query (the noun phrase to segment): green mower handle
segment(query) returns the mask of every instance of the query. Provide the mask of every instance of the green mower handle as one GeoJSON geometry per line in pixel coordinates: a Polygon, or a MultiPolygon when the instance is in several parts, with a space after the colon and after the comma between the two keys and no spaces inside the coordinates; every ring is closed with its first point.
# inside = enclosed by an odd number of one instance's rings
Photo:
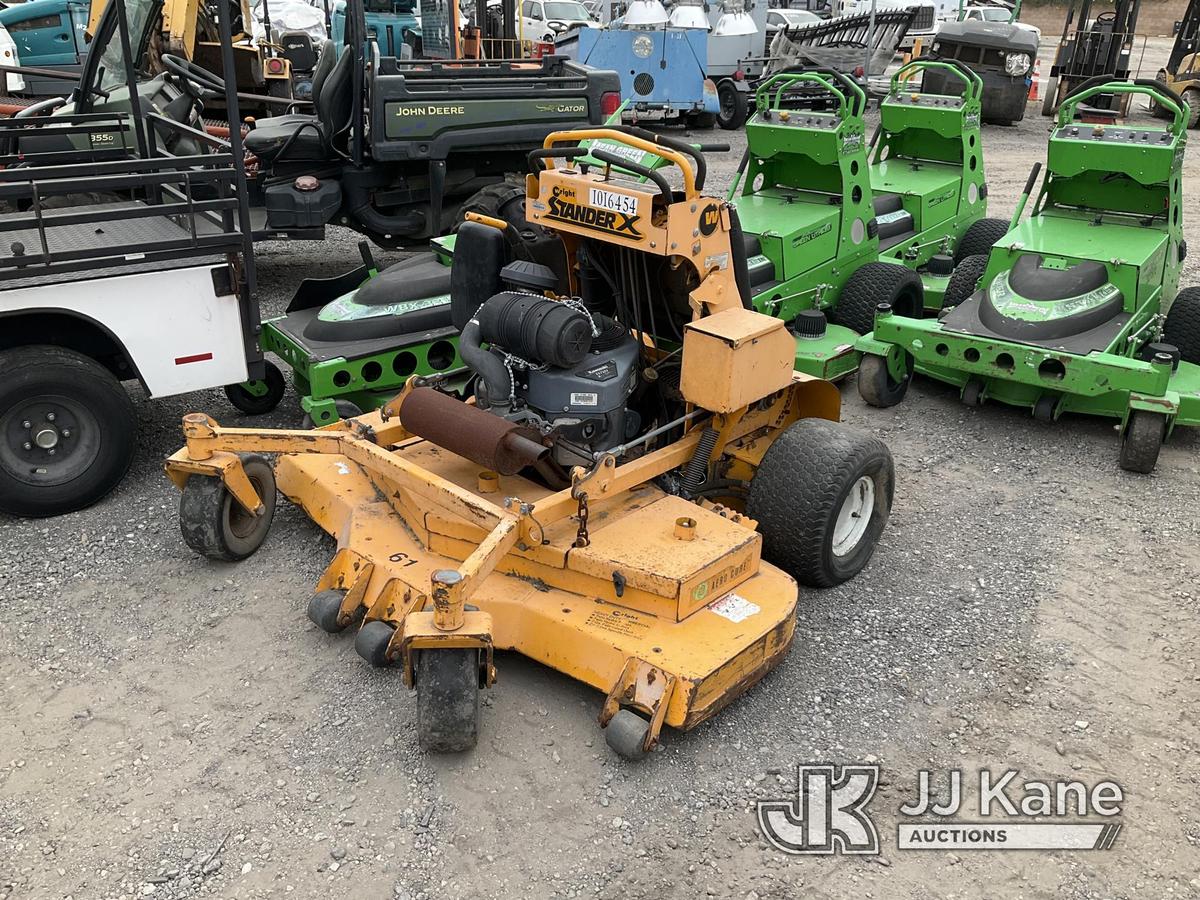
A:
{"type": "Polygon", "coordinates": [[[983,80],[977,73],[957,61],[951,60],[929,60],[917,59],[905,64],[893,74],[890,82],[889,95],[906,91],[901,82],[904,75],[928,69],[940,69],[962,81],[965,87],[964,94],[964,102],[980,99],[983,89],[983,80]]]}
{"type": "Polygon", "coordinates": [[[785,72],[775,74],[760,85],[755,95],[755,103],[758,109],[766,111],[777,110],[781,95],[787,90],[797,84],[806,83],[822,88],[837,99],[839,103],[839,114],[843,119],[848,115],[861,115],[866,105],[866,94],[859,85],[845,75],[828,70],[821,71],[785,72]],[[769,99],[773,89],[774,96],[773,101],[769,99]]]}
{"type": "Polygon", "coordinates": [[[1078,106],[1084,101],[1100,94],[1123,94],[1148,96],[1174,116],[1169,131],[1178,138],[1184,135],[1187,124],[1186,104],[1178,94],[1160,82],[1150,79],[1132,79],[1116,80],[1104,74],[1086,80],[1070,93],[1060,106],[1058,112],[1058,125],[1062,127],[1074,121],[1078,106]]]}

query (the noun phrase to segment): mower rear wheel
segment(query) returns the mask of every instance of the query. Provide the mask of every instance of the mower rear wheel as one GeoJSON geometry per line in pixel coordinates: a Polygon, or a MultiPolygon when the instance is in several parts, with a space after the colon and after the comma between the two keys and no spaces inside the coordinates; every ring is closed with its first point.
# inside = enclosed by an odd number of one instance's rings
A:
{"type": "Polygon", "coordinates": [[[1155,468],[1166,432],[1167,419],[1164,415],[1144,410],[1133,410],[1130,415],[1122,441],[1119,460],[1120,466],[1123,470],[1144,474],[1150,474],[1155,468]]]}
{"type": "Polygon", "coordinates": [[[1192,364],[1200,365],[1200,288],[1192,287],[1179,292],[1169,310],[1163,328],[1163,341],[1179,348],[1181,360],[1192,364]]]}
{"type": "Polygon", "coordinates": [[[1190,88],[1183,92],[1182,98],[1185,103],[1185,107],[1184,111],[1187,116],[1187,127],[1194,130],[1200,122],[1200,89],[1190,88]]]}
{"type": "Polygon", "coordinates": [[[954,308],[970,297],[975,292],[982,277],[987,264],[987,257],[984,253],[964,257],[955,267],[948,282],[943,296],[942,309],[946,310],[954,308]]]}
{"type": "Polygon", "coordinates": [[[469,649],[421,649],[416,651],[417,728],[420,747],[430,753],[457,753],[473,748],[477,743],[480,717],[479,650],[469,649]]]}
{"type": "Polygon", "coordinates": [[[1009,223],[997,218],[981,218],[970,225],[955,249],[954,257],[955,265],[959,265],[971,256],[980,255],[987,257],[995,243],[1001,239],[1008,233],[1009,223]]]}
{"type": "Polygon", "coordinates": [[[268,360],[265,364],[265,378],[255,383],[261,389],[265,389],[264,393],[253,393],[241,384],[227,385],[224,390],[229,402],[237,409],[249,415],[261,415],[270,412],[276,408],[286,392],[286,383],[283,375],[279,368],[268,360]]]}
{"type": "Polygon", "coordinates": [[[271,526],[276,503],[276,482],[270,463],[260,455],[242,455],[241,460],[246,475],[263,504],[263,512],[256,516],[242,507],[225,486],[221,478],[215,476],[191,475],[185,484],[181,497],[179,514],[181,533],[186,544],[195,551],[213,560],[235,561],[247,558],[261,546],[271,526]]]}
{"type": "Polygon", "coordinates": [[[395,633],[395,628],[387,622],[380,620],[372,620],[363,624],[358,630],[355,640],[355,649],[359,656],[374,667],[383,668],[391,665],[392,660],[388,658],[387,649],[392,638],[395,633]]]}
{"type": "Polygon", "coordinates": [[[604,730],[605,740],[608,746],[622,758],[632,761],[638,761],[645,758],[649,751],[644,749],[645,740],[650,728],[650,722],[630,709],[619,709],[613,716],[604,730]]]}
{"type": "Polygon", "coordinates": [[[758,521],[763,538],[763,556],[805,586],[832,587],[856,575],[868,562],[890,515],[894,486],[894,464],[888,448],[878,439],[828,420],[812,418],[799,421],[779,435],[768,449],[750,485],[747,512],[758,521]]]}
{"type": "Polygon", "coordinates": [[[919,275],[905,266],[881,262],[871,262],[859,268],[846,283],[832,310],[831,317],[835,323],[850,328],[859,334],[865,334],[873,330],[876,308],[883,303],[890,304],[894,314],[914,318],[921,317],[923,310],[923,285],[919,275]]]}
{"type": "Polygon", "coordinates": [[[343,622],[341,615],[341,606],[347,592],[342,589],[327,589],[315,593],[310,599],[307,610],[307,616],[312,623],[327,633],[332,634],[341,633],[350,623],[352,617],[348,617],[343,622]]]}
{"type": "Polygon", "coordinates": [[[912,378],[912,362],[906,357],[906,374],[902,380],[897,381],[891,376],[886,358],[868,352],[861,360],[857,376],[857,382],[860,395],[869,405],[879,408],[888,408],[900,403],[904,398],[912,378]]]}
{"type": "Polygon", "coordinates": [[[485,186],[466,200],[460,208],[456,226],[466,220],[466,214],[470,212],[502,220],[519,229],[526,227],[527,222],[525,214],[525,188],[523,176],[508,173],[502,181],[485,186]]]}

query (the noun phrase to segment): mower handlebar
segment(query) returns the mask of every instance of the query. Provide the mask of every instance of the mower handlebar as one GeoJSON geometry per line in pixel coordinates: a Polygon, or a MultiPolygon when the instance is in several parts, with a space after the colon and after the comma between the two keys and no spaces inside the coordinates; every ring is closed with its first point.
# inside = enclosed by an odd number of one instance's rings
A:
{"type": "Polygon", "coordinates": [[[940,69],[962,81],[965,87],[964,94],[964,102],[980,99],[983,89],[983,82],[981,76],[957,60],[933,60],[915,59],[904,65],[894,73],[890,81],[889,94],[902,92],[901,80],[907,74],[928,69],[940,69]]]}
{"type": "Polygon", "coordinates": [[[552,167],[554,158],[572,158],[589,155],[606,163],[648,178],[652,181],[670,198],[671,190],[665,179],[651,167],[629,161],[601,147],[595,147],[595,142],[602,141],[629,146],[661,158],[665,163],[674,165],[681,170],[685,198],[690,200],[698,197],[705,173],[704,155],[688,144],[686,150],[672,145],[683,143],[657,136],[657,140],[650,140],[623,128],[599,127],[553,132],[546,137],[543,148],[530,152],[529,157],[531,167],[536,172],[538,160],[545,160],[552,167]],[[582,141],[594,142],[590,148],[574,146],[582,141]],[[568,147],[560,147],[561,144],[572,144],[568,147]]]}
{"type": "Polygon", "coordinates": [[[703,155],[703,149],[678,139],[639,128],[635,126],[615,125],[609,127],[615,130],[687,155],[695,162],[695,180],[697,190],[703,189],[706,178],[706,162],[703,155]]]}
{"type": "Polygon", "coordinates": [[[1120,94],[1148,96],[1172,114],[1171,132],[1177,137],[1182,136],[1187,126],[1186,102],[1176,92],[1157,80],[1140,78],[1136,79],[1115,79],[1107,75],[1100,75],[1088,79],[1075,88],[1060,105],[1058,112],[1058,123],[1061,128],[1074,120],[1079,105],[1084,101],[1100,94],[1120,94]]]}
{"type": "Polygon", "coordinates": [[[760,85],[755,95],[756,106],[761,110],[776,110],[784,92],[796,84],[805,83],[820,87],[839,100],[839,114],[847,113],[852,116],[861,116],[866,107],[867,96],[858,83],[844,74],[832,69],[818,68],[801,71],[779,72],[760,85]]]}
{"type": "Polygon", "coordinates": [[[592,157],[609,164],[632,172],[654,183],[665,198],[670,201],[672,194],[671,187],[661,173],[641,164],[624,159],[616,154],[602,148],[593,148],[590,153],[592,157]]]}

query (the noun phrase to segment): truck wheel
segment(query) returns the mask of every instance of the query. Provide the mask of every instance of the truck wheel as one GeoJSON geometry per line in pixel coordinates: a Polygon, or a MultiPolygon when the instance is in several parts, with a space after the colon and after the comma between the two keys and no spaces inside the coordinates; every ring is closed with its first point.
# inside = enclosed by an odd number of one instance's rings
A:
{"type": "Polygon", "coordinates": [[[895,314],[912,318],[920,318],[923,311],[923,286],[920,277],[913,271],[901,265],[879,262],[871,262],[859,268],[846,283],[832,310],[831,318],[835,323],[850,328],[860,335],[873,331],[876,307],[885,302],[891,305],[895,314]]]}
{"type": "Polygon", "coordinates": [[[955,250],[954,259],[956,266],[968,257],[978,255],[987,256],[995,243],[1003,238],[1008,232],[1009,226],[1006,221],[995,218],[982,218],[971,224],[963,236],[955,250]]]}
{"type": "Polygon", "coordinates": [[[862,358],[857,375],[857,383],[860,396],[868,404],[877,408],[887,408],[897,405],[905,398],[912,376],[912,361],[909,354],[905,354],[907,363],[905,376],[899,382],[893,378],[889,370],[886,358],[872,353],[866,353],[862,358]]]}
{"type": "Polygon", "coordinates": [[[967,256],[955,267],[947,284],[943,297],[942,306],[943,310],[954,308],[972,295],[976,290],[985,270],[988,259],[985,254],[967,256]]]}
{"type": "Polygon", "coordinates": [[[248,557],[260,547],[270,529],[276,502],[276,487],[274,473],[268,461],[260,455],[246,454],[241,457],[245,473],[265,506],[261,516],[252,515],[240,505],[217,476],[191,475],[186,481],[181,497],[179,514],[181,532],[186,545],[212,560],[235,561],[248,557]]]}
{"type": "Polygon", "coordinates": [[[799,421],[781,433],[769,447],[751,482],[747,507],[749,515],[758,520],[763,539],[763,556],[804,585],[829,588],[857,575],[870,558],[890,514],[894,485],[894,466],[889,450],[880,440],[828,420],[812,418],[799,421]]]}
{"type": "Polygon", "coordinates": [[[1187,127],[1194,130],[1200,122],[1200,89],[1190,88],[1183,92],[1182,97],[1185,103],[1185,109],[1184,111],[1187,116],[1187,127]]]}
{"type": "Polygon", "coordinates": [[[473,748],[477,742],[480,718],[479,651],[475,649],[423,649],[416,650],[417,730],[420,747],[430,753],[457,753],[473,748]]]}
{"type": "Polygon", "coordinates": [[[717,123],[723,130],[735,130],[741,128],[747,120],[749,107],[748,93],[739,90],[731,80],[723,80],[718,86],[718,97],[720,108],[717,118],[717,123]]]}
{"type": "Polygon", "coordinates": [[[129,469],[136,447],[137,423],[134,406],[123,386],[105,367],[83,355],[57,346],[29,346],[0,352],[0,470],[0,511],[19,516],[36,517],[53,516],[90,506],[111,491],[129,469]]]}
{"type": "Polygon", "coordinates": [[[265,379],[245,384],[227,385],[224,390],[228,400],[235,408],[249,415],[261,415],[270,412],[276,408],[286,392],[286,382],[280,369],[268,360],[265,364],[265,379]]]}
{"type": "Polygon", "coordinates": [[[1169,310],[1163,328],[1163,341],[1179,348],[1181,360],[1193,364],[1200,365],[1200,287],[1192,287],[1179,292],[1169,310]]]}
{"type": "Polygon", "coordinates": [[[1144,410],[1132,410],[1122,441],[1119,459],[1120,467],[1124,470],[1144,474],[1150,474],[1155,468],[1166,432],[1167,419],[1164,415],[1144,410]]]}

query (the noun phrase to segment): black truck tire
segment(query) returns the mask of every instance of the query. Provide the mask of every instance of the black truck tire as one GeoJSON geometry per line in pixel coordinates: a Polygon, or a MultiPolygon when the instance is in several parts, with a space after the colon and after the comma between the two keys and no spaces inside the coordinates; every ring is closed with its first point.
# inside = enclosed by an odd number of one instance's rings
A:
{"type": "Polygon", "coordinates": [[[831,312],[833,322],[849,328],[861,335],[873,331],[876,308],[881,303],[891,304],[894,314],[914,318],[921,317],[923,310],[923,285],[919,275],[903,265],[880,262],[871,262],[859,268],[846,283],[831,312]]]}
{"type": "Polygon", "coordinates": [[[994,244],[1006,235],[1009,229],[1008,222],[995,218],[982,218],[971,224],[963,236],[955,250],[954,257],[955,265],[959,264],[968,257],[978,255],[988,256],[994,244]]]}
{"type": "Polygon", "coordinates": [[[717,123],[723,130],[736,130],[742,127],[748,118],[749,108],[749,92],[739,90],[731,80],[727,79],[718,83],[718,96],[720,111],[717,116],[717,123]]]}
{"type": "Polygon", "coordinates": [[[827,419],[807,418],[790,426],[772,442],[751,482],[747,506],[748,514],[757,520],[763,537],[763,556],[805,586],[832,587],[856,575],[868,563],[890,514],[894,489],[894,464],[889,450],[879,439],[827,419]]]}
{"type": "Polygon", "coordinates": [[[1191,287],[1179,292],[1169,310],[1163,328],[1163,340],[1179,349],[1181,361],[1200,366],[1200,287],[1191,287]]]}
{"type": "Polygon", "coordinates": [[[103,366],[82,354],[58,346],[34,345],[0,352],[0,452],[0,511],[25,517],[47,517],[85,508],[105,496],[118,484],[131,464],[136,447],[137,421],[133,402],[120,382],[103,366]]]}
{"type": "Polygon", "coordinates": [[[946,310],[955,307],[971,296],[975,291],[987,265],[987,254],[967,256],[954,268],[943,296],[942,309],[946,310]]]}

